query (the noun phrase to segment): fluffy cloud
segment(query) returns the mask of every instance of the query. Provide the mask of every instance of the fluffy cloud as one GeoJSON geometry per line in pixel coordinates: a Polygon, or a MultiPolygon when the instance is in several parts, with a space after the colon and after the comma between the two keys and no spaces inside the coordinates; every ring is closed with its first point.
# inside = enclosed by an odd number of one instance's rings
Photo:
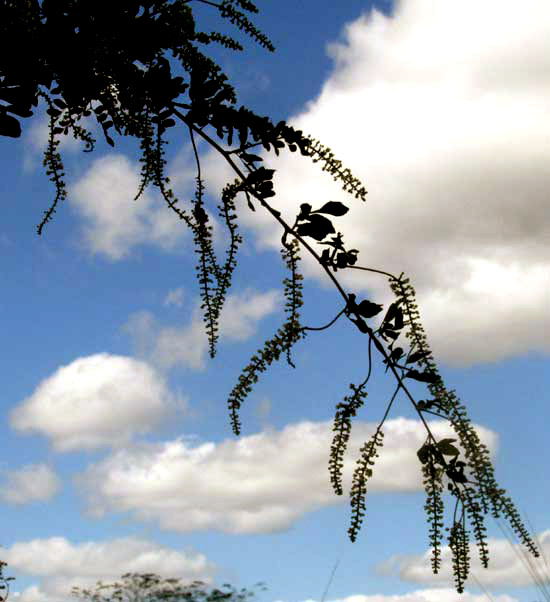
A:
{"type": "MultiPolygon", "coordinates": [[[[342,40],[326,47],[335,64],[318,97],[309,102],[301,113],[288,119],[288,123],[322,141],[369,190],[366,204],[341,191],[341,185],[309,159],[286,151],[278,158],[262,151],[266,166],[276,168],[274,205],[291,224],[301,202],[310,202],[315,209],[328,200],[343,200],[352,210],[345,216],[334,220],[348,247],[360,250],[358,264],[409,276],[418,296],[420,313],[436,357],[451,365],[463,366],[478,362],[495,361],[530,351],[549,352],[550,306],[550,214],[548,206],[550,147],[550,114],[547,103],[550,87],[550,8],[537,0],[527,0],[519,11],[513,2],[442,1],[404,0],[398,3],[391,18],[371,10],[346,27],[342,40]]],[[[367,291],[384,304],[392,300],[385,277],[348,269],[338,275],[350,289],[367,291]]],[[[280,228],[266,212],[249,213],[243,201],[242,220],[256,232],[259,247],[279,249],[280,228]]],[[[232,173],[214,151],[204,165],[209,188],[219,192],[232,173]]],[[[325,275],[305,252],[305,274],[326,281],[325,275]]]]}
{"type": "Polygon", "coordinates": [[[74,544],[62,537],[53,537],[48,539],[38,539],[27,542],[18,542],[2,551],[2,558],[13,569],[25,574],[43,578],[40,585],[34,585],[24,590],[17,599],[21,602],[65,602],[73,586],[93,588],[99,580],[108,583],[119,581],[121,576],[126,573],[147,573],[152,572],[166,578],[180,578],[182,587],[197,579],[208,585],[214,581],[212,576],[216,569],[204,556],[189,549],[183,552],[176,551],[152,542],[135,538],[124,538],[103,542],[90,542],[74,544]]]}
{"type": "Polygon", "coordinates": [[[5,472],[6,480],[0,491],[0,497],[6,502],[10,504],[20,505],[35,501],[48,501],[56,494],[59,489],[61,484],[59,479],[53,469],[44,464],[34,464],[25,466],[18,470],[5,472]]]}
{"type": "MultiPolygon", "coordinates": [[[[475,542],[470,544],[471,573],[482,582],[485,587],[501,587],[506,586],[519,587],[533,584],[533,580],[527,571],[524,562],[532,563],[541,574],[547,574],[543,557],[547,557],[550,552],[550,531],[546,530],[538,535],[537,540],[542,548],[543,556],[536,560],[527,550],[523,544],[515,544],[503,539],[487,538],[489,553],[489,565],[486,570],[479,560],[479,553],[475,542]]],[[[441,557],[441,568],[437,575],[433,575],[430,562],[431,550],[427,550],[424,554],[412,556],[396,555],[377,566],[377,571],[382,574],[398,574],[401,579],[411,582],[435,585],[440,584],[447,584],[454,579],[451,560],[451,552],[449,546],[443,546],[441,557]]]]}
{"type": "MultiPolygon", "coordinates": [[[[352,476],[361,445],[373,434],[376,425],[358,421],[354,425],[343,471],[343,484],[346,495],[339,497],[334,494],[327,473],[327,453],[332,441],[332,422],[317,423],[303,422],[287,426],[281,431],[274,430],[217,444],[210,442],[191,448],[182,439],[159,444],[141,444],[128,450],[119,450],[99,463],[93,464],[75,480],[87,499],[90,514],[100,517],[108,510],[133,512],[137,520],[155,520],[164,529],[185,532],[196,530],[215,529],[230,533],[269,533],[287,530],[303,515],[317,508],[348,502],[352,476]]],[[[384,491],[402,492],[422,490],[421,474],[416,453],[425,440],[425,429],[419,421],[399,418],[385,422],[384,445],[368,486],[369,492],[384,491]]],[[[436,438],[450,436],[454,433],[446,421],[434,421],[429,425],[436,438]]],[[[481,440],[494,452],[496,445],[496,435],[482,427],[476,427],[481,440]]]]}
{"type": "MultiPolygon", "coordinates": [[[[29,122],[25,123],[23,132],[25,148],[23,167],[26,171],[34,170],[42,165],[43,153],[47,145],[49,136],[49,117],[43,113],[39,116],[38,111],[29,122]]],[[[58,138],[60,143],[59,148],[63,156],[67,157],[67,153],[71,153],[82,152],[85,147],[85,143],[76,139],[70,134],[66,136],[62,134],[58,138]]],[[[90,131],[97,141],[98,135],[98,129],[91,118],[83,118],[80,123],[84,127],[90,131]]],[[[46,103],[42,102],[39,106],[44,110],[48,108],[46,103]]]]}
{"type": "MultiPolygon", "coordinates": [[[[182,365],[197,370],[204,369],[206,356],[208,352],[208,340],[203,319],[203,312],[198,301],[193,309],[190,322],[182,327],[160,327],[151,312],[142,311],[132,314],[122,329],[133,338],[137,353],[162,368],[170,368],[177,365],[182,365]]],[[[254,335],[260,320],[278,309],[281,292],[275,289],[259,294],[250,288],[241,292],[227,295],[219,322],[220,326],[218,334],[220,338],[232,341],[243,341],[254,335]]]]}
{"type": "Polygon", "coordinates": [[[75,360],[68,365],[60,367],[54,374],[41,382],[32,395],[12,410],[10,418],[11,426],[23,433],[38,432],[49,437],[57,451],[68,451],[76,449],[92,449],[105,446],[116,446],[126,444],[135,434],[148,432],[173,412],[185,408],[185,402],[171,393],[163,379],[154,369],[144,362],[126,357],[101,353],[75,360]]]}
{"type": "MultiPolygon", "coordinates": [[[[486,602],[487,599],[486,595],[475,595],[466,591],[462,594],[459,594],[454,590],[447,588],[430,588],[432,589],[419,590],[399,595],[355,595],[335,600],[329,602],[486,602]]],[[[501,595],[490,598],[494,602],[518,602],[517,599],[506,595],[501,595]]],[[[314,602],[312,601],[303,601],[306,602],[314,602]]]]}
{"type": "Polygon", "coordinates": [[[140,178],[138,164],[130,162],[125,156],[114,153],[94,160],[85,174],[71,186],[69,201],[85,221],[84,232],[85,244],[93,254],[99,253],[112,260],[119,260],[126,257],[135,246],[146,244],[156,245],[166,250],[174,249],[187,232],[186,228],[169,209],[156,198],[148,188],[136,202],[132,200],[139,188],[140,178]]]}

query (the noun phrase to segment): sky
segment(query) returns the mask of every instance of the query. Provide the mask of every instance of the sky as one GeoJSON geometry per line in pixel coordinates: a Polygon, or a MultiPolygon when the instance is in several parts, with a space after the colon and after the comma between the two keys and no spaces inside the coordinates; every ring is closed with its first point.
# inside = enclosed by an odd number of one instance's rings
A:
{"type": "MultiPolygon", "coordinates": [[[[491,565],[483,570],[473,543],[470,578],[462,595],[455,592],[447,547],[439,575],[432,575],[424,493],[416,452],[427,434],[407,399],[398,397],[385,424],[385,441],[368,487],[365,521],[355,544],[349,541],[351,477],[360,448],[383,416],[395,384],[376,358],[365,403],[355,418],[344,466],[344,496],[332,492],[328,464],[335,407],[367,374],[367,342],[345,318],[295,345],[294,369],[281,360],[262,375],[241,410],[242,434],[232,434],[226,398],[251,357],[285,320],[282,281],[287,275],[279,253],[280,226],[258,208],[253,214],[239,195],[237,211],[244,239],[231,290],[222,314],[218,355],[210,360],[201,314],[192,237],[152,187],[136,202],[140,144],[118,138],[114,150],[101,141],[90,155],[71,139],[62,142],[69,196],[39,237],[35,231],[55,192],[40,163],[48,129],[41,113],[25,121],[21,139],[0,139],[2,218],[0,223],[1,329],[5,353],[0,365],[3,451],[0,461],[1,559],[8,563],[12,596],[23,602],[63,602],[72,588],[114,582],[127,572],[146,572],[254,592],[259,602],[320,602],[334,569],[325,602],[530,602],[543,599],[501,524],[486,516],[491,565]]],[[[365,203],[342,191],[339,183],[307,158],[283,150],[279,157],[260,150],[265,166],[275,170],[273,206],[290,222],[304,201],[316,208],[330,200],[345,203],[351,211],[334,220],[348,247],[359,249],[358,265],[407,275],[416,290],[422,322],[447,388],[456,390],[494,463],[497,482],[508,492],[550,559],[549,476],[546,436],[550,410],[550,210],[550,6],[539,0],[366,2],[263,2],[254,22],[275,43],[275,54],[260,47],[204,5],[195,8],[200,29],[230,32],[246,46],[243,54],[207,48],[235,85],[239,104],[303,130],[329,147],[369,191],[365,203]]],[[[341,299],[319,266],[302,251],[304,283],[303,325],[323,326],[342,309],[341,299]]],[[[224,257],[226,239],[214,211],[223,187],[236,176],[202,141],[198,145],[218,257],[224,257]]],[[[186,129],[171,134],[167,170],[182,205],[193,197],[196,169],[186,129]]],[[[385,276],[349,269],[336,274],[345,290],[387,306],[393,299],[385,276]]],[[[428,421],[438,437],[453,436],[445,422],[428,421]]],[[[427,390],[418,382],[411,388],[420,399],[427,390]]],[[[446,526],[454,498],[446,497],[446,526]]]]}

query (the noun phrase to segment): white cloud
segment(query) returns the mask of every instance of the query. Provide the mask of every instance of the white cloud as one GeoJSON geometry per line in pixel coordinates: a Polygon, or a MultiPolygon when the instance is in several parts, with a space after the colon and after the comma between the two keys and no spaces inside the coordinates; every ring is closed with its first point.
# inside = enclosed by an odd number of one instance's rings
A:
{"type": "MultiPolygon", "coordinates": [[[[523,544],[511,543],[506,539],[487,538],[489,553],[489,565],[486,570],[479,560],[478,548],[474,540],[470,544],[470,571],[484,587],[519,587],[535,584],[526,569],[524,562],[527,555],[528,562],[533,564],[542,575],[548,574],[543,558],[535,559],[527,550],[523,544]]],[[[383,574],[398,574],[401,579],[406,581],[433,585],[446,584],[453,580],[453,573],[451,561],[451,552],[449,546],[442,546],[441,567],[437,575],[433,574],[431,567],[431,550],[427,550],[424,554],[407,556],[401,555],[395,555],[377,566],[377,571],[383,574]]],[[[542,548],[543,554],[547,559],[550,552],[550,531],[546,530],[538,535],[538,540],[542,548]]],[[[475,586],[475,581],[470,578],[467,583],[475,586]]]]}
{"type": "MultiPolygon", "coordinates": [[[[195,370],[205,369],[205,359],[209,349],[207,336],[200,302],[197,302],[192,312],[190,322],[182,327],[160,327],[151,313],[143,311],[132,314],[123,328],[133,339],[138,353],[156,365],[164,369],[179,365],[187,366],[195,370]]],[[[241,341],[248,339],[255,334],[260,320],[278,309],[281,294],[279,290],[273,289],[259,294],[250,288],[238,293],[234,293],[227,296],[220,316],[218,333],[220,340],[241,341]]]]}
{"type": "MultiPolygon", "coordinates": [[[[546,102],[550,92],[550,7],[536,0],[527,0],[518,12],[516,3],[491,0],[485,2],[444,0],[435,4],[422,0],[402,0],[391,18],[372,10],[346,27],[342,41],[326,47],[335,65],[320,94],[287,123],[322,141],[369,190],[366,205],[342,192],[340,184],[305,157],[284,151],[279,158],[262,151],[266,166],[276,168],[274,205],[291,224],[302,202],[309,202],[316,208],[328,200],[343,200],[351,209],[347,215],[334,221],[348,248],[360,249],[358,264],[409,276],[418,296],[421,317],[436,357],[450,365],[463,366],[478,362],[489,362],[533,351],[550,352],[550,340],[544,335],[550,328],[550,214],[548,204],[550,145],[550,113],[546,102]]],[[[281,227],[260,207],[252,214],[241,200],[243,222],[255,230],[260,247],[280,248],[281,227]]],[[[392,300],[385,277],[348,269],[337,274],[350,290],[369,291],[384,304],[392,300]]],[[[210,189],[218,192],[232,174],[221,159],[211,152],[204,169],[210,189]]],[[[326,275],[304,252],[304,273],[327,283],[326,275]]]]}
{"type": "Polygon", "coordinates": [[[173,250],[186,234],[187,228],[167,206],[151,189],[147,189],[137,201],[133,200],[139,188],[140,177],[137,163],[132,163],[123,155],[113,153],[94,160],[83,176],[70,186],[69,202],[83,218],[85,225],[83,230],[86,245],[93,254],[99,253],[112,260],[119,260],[128,256],[134,247],[145,244],[155,245],[165,250],[173,250]]]}
{"type": "Polygon", "coordinates": [[[195,580],[201,580],[207,585],[213,582],[212,574],[218,569],[204,556],[189,549],[182,552],[176,551],[150,541],[133,538],[123,538],[102,542],[89,542],[74,544],[62,537],[52,537],[48,539],[37,539],[26,542],[18,542],[2,551],[3,560],[13,569],[25,574],[43,578],[40,585],[34,585],[24,590],[18,598],[22,602],[65,602],[73,586],[94,589],[97,582],[111,583],[119,580],[124,573],[154,573],[165,578],[181,578],[181,586],[188,584],[195,580]]]}
{"type": "Polygon", "coordinates": [[[53,469],[45,464],[33,464],[25,466],[18,470],[10,471],[5,471],[6,481],[2,486],[0,492],[0,496],[4,502],[17,505],[25,504],[34,501],[48,501],[56,494],[61,485],[60,481],[53,469]]]}
{"type": "Polygon", "coordinates": [[[180,308],[183,304],[184,291],[182,287],[180,287],[173,290],[170,290],[166,296],[163,302],[163,306],[168,306],[173,305],[180,308]]]}
{"type": "Polygon", "coordinates": [[[170,392],[163,378],[147,363],[130,358],[101,353],[78,359],[68,365],[60,367],[54,374],[41,382],[32,394],[12,410],[10,420],[12,427],[24,433],[39,432],[49,437],[57,451],[69,451],[77,449],[93,449],[99,447],[125,445],[135,434],[148,432],[174,411],[184,409],[185,402],[170,392]]]}
{"type": "MultiPolygon", "coordinates": [[[[329,600],[329,602],[486,602],[488,596],[479,594],[475,595],[465,590],[463,594],[458,594],[455,590],[448,588],[432,588],[430,589],[417,590],[405,594],[389,595],[376,594],[374,595],[354,595],[343,598],[329,600]]],[[[507,595],[501,595],[490,598],[494,602],[518,602],[516,598],[511,597],[507,595]]],[[[314,602],[312,599],[304,602],[314,602]]]]}
{"type": "MultiPolygon", "coordinates": [[[[215,529],[230,533],[270,533],[288,530],[302,515],[324,506],[348,503],[352,475],[361,445],[373,434],[376,425],[357,421],[354,426],[349,447],[344,461],[343,484],[345,495],[338,497],[333,491],[327,472],[327,453],[332,441],[332,422],[317,423],[303,422],[287,426],[281,431],[274,430],[217,444],[210,442],[191,447],[180,439],[159,444],[140,444],[126,450],[119,450],[97,464],[93,464],[75,480],[87,499],[89,513],[99,517],[109,510],[133,513],[138,520],[156,521],[162,529],[184,532],[196,530],[215,529]]],[[[425,441],[426,433],[420,421],[398,418],[386,422],[384,444],[367,488],[369,492],[383,491],[408,492],[422,490],[422,477],[416,452],[425,441]]],[[[455,433],[445,420],[428,423],[438,439],[455,433]]],[[[496,434],[482,427],[476,427],[481,440],[494,452],[496,445],[496,434]]]]}
{"type": "MultiPolygon", "coordinates": [[[[100,254],[112,261],[117,261],[128,257],[137,246],[144,245],[154,246],[166,252],[178,251],[183,241],[191,240],[192,236],[187,225],[168,206],[156,187],[150,182],[137,201],[133,200],[139,189],[141,180],[139,163],[130,160],[122,154],[113,152],[95,159],[81,177],[69,185],[68,200],[83,220],[83,243],[92,254],[100,254]]],[[[165,172],[170,179],[168,186],[178,198],[178,207],[189,214],[192,208],[191,200],[195,197],[196,162],[191,149],[186,147],[181,150],[170,163],[165,172]]],[[[224,251],[227,235],[217,217],[207,208],[212,228],[212,239],[216,252],[224,251]]]]}
{"type": "MultiPolygon", "coordinates": [[[[27,172],[42,166],[43,154],[48,142],[49,134],[49,117],[43,113],[40,115],[37,111],[32,119],[23,124],[23,132],[25,146],[23,167],[27,172]]],[[[68,153],[82,152],[86,147],[85,143],[76,139],[70,134],[66,135],[62,134],[57,137],[60,143],[58,149],[62,155],[62,159],[68,153]]],[[[98,139],[98,129],[91,118],[84,118],[79,124],[89,130],[94,138],[98,139]]],[[[44,102],[39,105],[44,111],[48,108],[45,102],[44,102]]]]}

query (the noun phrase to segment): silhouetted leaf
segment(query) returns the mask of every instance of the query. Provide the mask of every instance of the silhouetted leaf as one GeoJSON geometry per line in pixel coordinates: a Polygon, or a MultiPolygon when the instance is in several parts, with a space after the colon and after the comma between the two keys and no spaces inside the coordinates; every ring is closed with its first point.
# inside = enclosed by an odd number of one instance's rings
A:
{"type": "Polygon", "coordinates": [[[329,214],[335,216],[341,216],[345,214],[349,211],[349,208],[344,205],[340,202],[329,201],[319,209],[314,211],[313,213],[320,213],[329,214]]]}
{"type": "MultiPolygon", "coordinates": [[[[352,320],[357,326],[359,330],[363,333],[368,333],[368,327],[364,320],[362,318],[358,317],[357,319],[352,319],[352,320]]],[[[376,343],[377,343],[377,339],[373,339],[376,343]]]]}
{"type": "Polygon", "coordinates": [[[262,158],[256,155],[250,154],[243,152],[242,151],[241,155],[245,160],[252,163],[263,160],[262,158]]]}
{"type": "Polygon", "coordinates": [[[308,219],[309,214],[310,215],[312,207],[309,203],[304,203],[299,206],[301,210],[297,217],[298,220],[308,219]]]}
{"type": "Polygon", "coordinates": [[[308,216],[308,222],[297,226],[297,231],[300,236],[309,236],[319,241],[323,240],[327,235],[335,231],[334,227],[328,218],[316,214],[308,216]]]}
{"type": "Polygon", "coordinates": [[[403,314],[402,310],[400,306],[398,306],[396,310],[395,320],[394,322],[394,326],[396,330],[400,330],[402,329],[404,325],[403,314]]]}
{"type": "Polygon", "coordinates": [[[395,317],[398,308],[399,302],[397,301],[395,302],[394,302],[389,306],[383,321],[384,323],[389,322],[395,317]]]}
{"type": "Polygon", "coordinates": [[[383,334],[389,337],[393,340],[395,340],[399,337],[399,333],[398,333],[393,330],[389,328],[385,328],[383,331],[383,334]]]}
{"type": "MultiPolygon", "coordinates": [[[[348,263],[347,254],[342,252],[339,252],[336,257],[336,265],[337,267],[342,269],[347,267],[348,263]]],[[[328,249],[324,249],[327,251],[328,253],[328,249]]]]}
{"type": "Polygon", "coordinates": [[[0,111],[0,135],[16,138],[21,136],[21,127],[19,121],[15,118],[10,115],[7,115],[4,111],[0,111]]]}
{"type": "Polygon", "coordinates": [[[450,470],[448,471],[447,472],[447,476],[455,481],[455,482],[460,483],[466,483],[468,482],[466,476],[461,472],[454,470],[450,470]]]}
{"type": "Polygon", "coordinates": [[[426,351],[422,351],[424,352],[415,352],[409,356],[409,357],[406,361],[406,363],[414,363],[430,354],[426,351]]]}
{"type": "Polygon", "coordinates": [[[404,377],[412,378],[418,381],[423,382],[430,383],[434,383],[438,381],[438,377],[435,373],[429,372],[419,372],[415,370],[410,370],[404,377]]]}
{"type": "Polygon", "coordinates": [[[32,111],[28,108],[23,106],[17,106],[12,104],[5,107],[5,109],[9,112],[19,116],[25,118],[29,117],[33,115],[32,111]]]}
{"type": "Polygon", "coordinates": [[[429,454],[429,449],[430,449],[428,445],[424,444],[417,452],[417,455],[421,463],[424,464],[428,461],[430,453],[429,454]]]}
{"type": "Polygon", "coordinates": [[[330,253],[329,249],[324,249],[321,256],[321,262],[322,264],[326,264],[329,263],[330,259],[330,253]]]}
{"type": "Polygon", "coordinates": [[[382,311],[383,305],[378,304],[372,302],[368,300],[364,300],[357,306],[358,310],[358,313],[364,317],[369,318],[373,317],[382,311]]]}
{"type": "Polygon", "coordinates": [[[397,361],[402,356],[404,352],[402,348],[401,347],[397,347],[391,352],[391,356],[390,357],[393,361],[397,361]]]}
{"type": "Polygon", "coordinates": [[[452,445],[452,441],[453,442],[457,440],[449,437],[448,439],[444,439],[438,442],[437,446],[440,452],[445,455],[458,456],[460,452],[456,447],[452,445]]]}

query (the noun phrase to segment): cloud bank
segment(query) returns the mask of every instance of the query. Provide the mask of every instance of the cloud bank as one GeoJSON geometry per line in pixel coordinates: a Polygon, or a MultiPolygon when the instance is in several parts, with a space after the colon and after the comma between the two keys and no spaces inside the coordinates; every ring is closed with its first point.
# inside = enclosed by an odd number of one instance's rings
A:
{"type": "MultiPolygon", "coordinates": [[[[327,474],[327,452],[333,439],[332,422],[302,422],[290,425],[279,431],[272,430],[219,443],[208,442],[193,448],[180,439],[157,444],[141,444],[117,451],[76,477],[77,486],[86,500],[89,514],[100,518],[107,512],[131,512],[137,520],[156,522],[162,529],[180,532],[214,529],[229,533],[272,533],[286,531],[305,514],[326,506],[348,503],[353,470],[361,446],[373,433],[377,425],[358,421],[354,425],[343,469],[344,496],[335,496],[327,474]]],[[[422,477],[416,452],[425,441],[426,433],[421,422],[398,417],[385,423],[384,445],[367,488],[370,493],[379,491],[401,493],[423,490],[422,477]]],[[[433,421],[429,426],[437,439],[451,436],[454,432],[446,421],[433,421]]],[[[480,438],[494,454],[497,440],[496,434],[480,426],[476,426],[480,438]]]]}
{"type": "MultiPolygon", "coordinates": [[[[457,368],[481,362],[493,362],[532,351],[550,353],[550,340],[544,334],[550,330],[550,212],[548,206],[550,147],[550,113],[547,102],[550,92],[550,8],[543,2],[527,0],[518,12],[516,3],[490,0],[481,4],[470,0],[458,4],[448,0],[435,4],[419,0],[398,2],[391,18],[373,10],[346,26],[341,41],[326,46],[334,66],[318,97],[311,100],[302,112],[287,119],[289,124],[322,141],[369,190],[366,204],[342,192],[340,184],[305,157],[284,150],[279,158],[261,151],[266,167],[275,168],[273,205],[292,224],[302,202],[309,202],[315,210],[328,200],[340,200],[352,208],[346,216],[334,219],[335,227],[343,233],[346,247],[359,249],[359,264],[409,276],[417,294],[421,316],[436,358],[457,368]]],[[[259,248],[279,249],[281,229],[265,211],[248,212],[243,196],[239,204],[242,221],[255,232],[259,248]]],[[[350,290],[369,292],[378,302],[392,301],[385,277],[347,269],[337,275],[350,290]]],[[[233,174],[214,151],[204,158],[208,188],[218,193],[233,174]]],[[[326,285],[330,283],[314,260],[304,253],[304,273],[326,285]]]]}
{"type": "Polygon", "coordinates": [[[188,550],[180,552],[152,542],[135,538],[121,538],[108,541],[73,544],[64,537],[53,537],[46,539],[37,539],[26,542],[18,542],[2,550],[2,559],[13,569],[25,574],[41,577],[41,582],[22,591],[17,598],[20,602],[64,602],[68,599],[73,586],[94,589],[97,582],[111,583],[119,580],[124,573],[145,573],[152,572],[166,578],[182,578],[181,585],[189,584],[195,580],[201,580],[207,585],[212,583],[216,567],[201,554],[188,550]]]}

